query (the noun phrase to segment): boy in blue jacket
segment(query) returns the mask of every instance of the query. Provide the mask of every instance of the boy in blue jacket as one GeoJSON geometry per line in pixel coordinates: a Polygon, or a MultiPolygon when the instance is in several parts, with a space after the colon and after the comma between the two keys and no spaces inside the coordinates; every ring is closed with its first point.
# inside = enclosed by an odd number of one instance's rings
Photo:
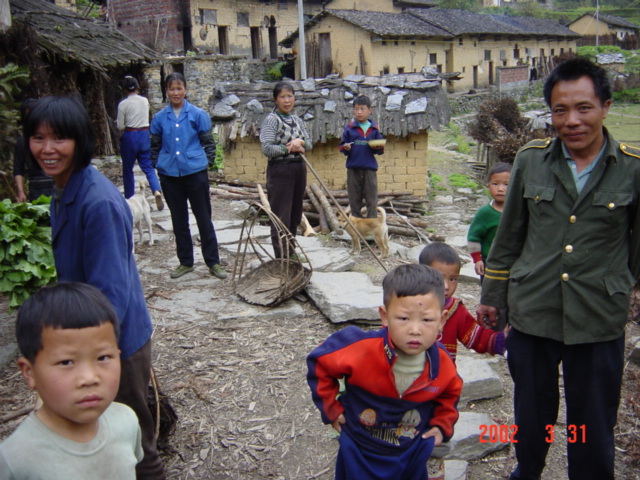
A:
{"type": "Polygon", "coordinates": [[[321,412],[322,420],[340,433],[335,480],[424,480],[428,478],[426,465],[434,447],[451,438],[458,417],[457,404],[463,386],[450,355],[439,341],[444,323],[443,317],[444,287],[441,273],[427,265],[410,264],[398,266],[388,273],[383,281],[384,306],[379,307],[383,329],[366,332],[352,325],[333,334],[307,357],[308,372],[307,377],[314,402],[321,412]],[[338,397],[340,378],[345,380],[345,393],[338,397]]]}
{"type": "Polygon", "coordinates": [[[367,218],[377,218],[377,173],[378,165],[374,155],[384,154],[384,146],[372,147],[367,143],[371,140],[384,138],[375,123],[369,120],[372,110],[371,100],[365,96],[358,96],[354,101],[354,119],[345,127],[339,147],[340,151],[347,156],[346,166],[347,170],[347,187],[351,214],[355,217],[362,218],[361,209],[365,200],[367,211],[367,218]]]}

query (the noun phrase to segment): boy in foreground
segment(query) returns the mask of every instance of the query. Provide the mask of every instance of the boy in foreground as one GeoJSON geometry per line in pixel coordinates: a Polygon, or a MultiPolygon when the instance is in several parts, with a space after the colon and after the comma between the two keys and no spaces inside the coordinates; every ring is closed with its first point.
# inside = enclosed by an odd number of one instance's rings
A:
{"type": "Polygon", "coordinates": [[[444,287],[441,274],[435,269],[421,265],[402,265],[389,272],[383,281],[384,305],[379,308],[383,329],[365,332],[353,325],[333,334],[307,357],[308,381],[314,401],[321,412],[322,420],[341,434],[335,476],[337,480],[423,480],[428,479],[426,465],[433,448],[452,437],[453,427],[459,416],[456,406],[462,389],[462,382],[448,353],[438,341],[444,324],[443,317],[444,287]],[[345,393],[337,398],[340,378],[345,380],[345,393]]]}
{"type": "Polygon", "coordinates": [[[0,480],[31,479],[37,480],[104,479],[134,480],[136,476],[135,466],[143,457],[140,428],[135,413],[127,406],[113,402],[118,391],[120,375],[120,352],[118,348],[119,323],[115,311],[105,296],[93,286],[77,283],[65,283],[50,287],[43,288],[21,305],[16,325],[18,345],[22,356],[18,360],[18,366],[29,387],[38,392],[43,405],[27,417],[10,437],[0,444],[0,480]]]}

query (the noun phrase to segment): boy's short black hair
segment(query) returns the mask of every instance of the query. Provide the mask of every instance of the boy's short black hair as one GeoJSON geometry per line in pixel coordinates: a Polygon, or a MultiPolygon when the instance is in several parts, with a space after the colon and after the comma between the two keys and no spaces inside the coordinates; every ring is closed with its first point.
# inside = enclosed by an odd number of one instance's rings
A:
{"type": "Polygon", "coordinates": [[[44,328],[51,327],[58,329],[75,329],[99,326],[105,323],[112,323],[117,340],[119,338],[120,330],[118,318],[113,306],[104,294],[95,287],[85,283],[68,282],[42,288],[23,303],[19,310],[16,322],[16,336],[20,352],[29,362],[34,363],[38,352],[43,348],[42,341],[42,332],[44,328]]]}
{"type": "Polygon", "coordinates": [[[546,81],[543,88],[544,99],[548,106],[551,106],[551,93],[556,84],[560,81],[565,81],[576,80],[584,76],[590,77],[594,85],[594,92],[596,96],[600,101],[602,106],[608,100],[612,99],[612,87],[605,69],[595,64],[585,57],[576,57],[558,64],[552,71],[546,81]]]}
{"type": "Polygon", "coordinates": [[[433,268],[425,265],[413,264],[408,264],[395,267],[394,269],[387,273],[382,283],[383,291],[383,299],[385,307],[387,307],[392,297],[404,297],[420,295],[425,295],[431,293],[435,295],[441,306],[444,304],[445,298],[443,277],[440,272],[433,268]]]}
{"type": "Polygon", "coordinates": [[[456,250],[446,243],[440,242],[435,242],[425,246],[419,256],[419,264],[431,266],[435,262],[439,262],[448,265],[456,265],[459,269],[461,266],[461,260],[456,250]]]}
{"type": "MultiPolygon", "coordinates": [[[[90,164],[95,149],[96,141],[91,119],[80,97],[63,97],[49,96],[38,100],[25,120],[24,125],[24,143],[28,147],[30,139],[41,125],[47,125],[55,134],[64,139],[70,139],[75,141],[75,147],[73,163],[75,171],[81,169],[90,164]]],[[[27,155],[30,161],[37,164],[31,153],[30,148],[26,148],[27,155]]]]}
{"type": "Polygon", "coordinates": [[[504,173],[506,172],[511,173],[512,169],[512,164],[504,162],[497,162],[490,168],[487,174],[487,181],[490,181],[491,177],[496,174],[504,173]]]}
{"type": "Polygon", "coordinates": [[[370,108],[372,107],[372,105],[371,101],[367,96],[361,95],[357,97],[356,97],[354,101],[353,102],[354,106],[357,105],[363,105],[370,108]]]}
{"type": "Polygon", "coordinates": [[[128,92],[132,92],[140,88],[137,79],[131,76],[125,76],[122,85],[124,90],[128,92]]]}

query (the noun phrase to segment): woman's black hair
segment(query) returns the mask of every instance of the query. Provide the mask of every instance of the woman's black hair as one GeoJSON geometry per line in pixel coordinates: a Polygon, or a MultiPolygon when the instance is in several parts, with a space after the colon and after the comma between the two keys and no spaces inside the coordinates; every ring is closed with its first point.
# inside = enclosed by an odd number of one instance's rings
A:
{"type": "MultiPolygon", "coordinates": [[[[74,170],[81,169],[89,165],[94,153],[96,141],[94,132],[89,114],[79,98],[48,96],[37,101],[24,123],[24,133],[25,145],[29,146],[29,140],[41,125],[46,125],[57,135],[64,139],[70,139],[75,141],[74,164],[74,170]]],[[[29,148],[25,148],[30,161],[36,163],[29,148]]]]}
{"type": "Polygon", "coordinates": [[[43,348],[42,341],[42,333],[44,328],[49,327],[56,329],[76,329],[99,326],[105,323],[112,323],[117,340],[119,337],[120,331],[118,318],[113,306],[104,294],[95,287],[85,283],[68,282],[42,288],[23,303],[19,310],[16,323],[16,336],[20,352],[29,362],[33,363],[39,351],[43,348]]]}
{"type": "Polygon", "coordinates": [[[131,76],[125,76],[125,77],[122,83],[123,87],[124,90],[128,92],[132,92],[140,88],[137,79],[131,76]]]}
{"type": "Polygon", "coordinates": [[[295,92],[293,87],[290,83],[282,81],[283,82],[278,82],[275,86],[273,90],[273,95],[274,101],[278,96],[283,90],[287,90],[291,92],[295,97],[295,92]]]}
{"type": "Polygon", "coordinates": [[[168,87],[169,86],[171,82],[178,81],[183,83],[186,89],[187,83],[185,78],[184,75],[178,72],[173,72],[167,76],[165,81],[165,85],[168,87]]]}

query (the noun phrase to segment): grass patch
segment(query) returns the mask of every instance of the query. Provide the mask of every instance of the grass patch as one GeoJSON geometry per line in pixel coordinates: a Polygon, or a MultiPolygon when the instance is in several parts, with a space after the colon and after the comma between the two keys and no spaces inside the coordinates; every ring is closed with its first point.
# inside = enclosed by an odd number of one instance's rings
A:
{"type": "Polygon", "coordinates": [[[452,187],[459,188],[470,188],[474,190],[478,188],[478,183],[467,175],[458,173],[454,173],[448,176],[449,183],[452,187]]]}
{"type": "Polygon", "coordinates": [[[448,123],[447,127],[449,131],[448,142],[452,143],[456,143],[458,146],[458,152],[465,154],[468,154],[470,150],[470,146],[466,139],[461,133],[460,128],[457,124],[453,123],[448,123]]]}
{"type": "Polygon", "coordinates": [[[443,179],[440,175],[436,174],[430,174],[429,177],[430,190],[433,192],[440,191],[446,191],[447,189],[443,184],[443,179]]]}

